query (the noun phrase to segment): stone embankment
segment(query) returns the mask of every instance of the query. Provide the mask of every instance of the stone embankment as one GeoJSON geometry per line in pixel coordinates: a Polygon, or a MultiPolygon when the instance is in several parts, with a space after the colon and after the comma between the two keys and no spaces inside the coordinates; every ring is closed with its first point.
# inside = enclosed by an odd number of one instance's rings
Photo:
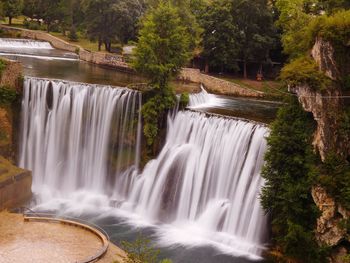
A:
{"type": "Polygon", "coordinates": [[[86,50],[79,46],[71,44],[59,38],[45,32],[5,26],[1,25],[1,29],[9,32],[19,37],[50,42],[53,47],[63,50],[76,53],[80,59],[95,64],[117,68],[120,70],[129,71],[133,71],[126,62],[123,56],[112,54],[105,53],[101,52],[93,52],[86,50]]]}
{"type": "Polygon", "coordinates": [[[4,158],[0,156],[0,211],[4,209],[10,209],[15,208],[23,204],[31,198],[32,192],[31,193],[32,176],[30,171],[24,170],[17,167],[12,164],[4,158]]]}
{"type": "MultiPolygon", "coordinates": [[[[15,120],[18,119],[19,112],[15,107],[15,105],[0,105],[0,210],[14,208],[29,200],[31,196],[31,189],[32,177],[30,172],[19,168],[15,166],[9,161],[4,158],[5,157],[10,160],[15,160],[15,152],[17,147],[15,142],[16,130],[15,120]]],[[[20,95],[22,86],[22,68],[21,64],[15,61],[5,60],[6,67],[2,71],[0,75],[0,87],[6,87],[6,89],[15,89],[20,95]]]]}
{"type": "Polygon", "coordinates": [[[203,84],[207,90],[211,93],[225,95],[235,96],[250,97],[258,98],[264,96],[264,93],[262,92],[240,86],[232,82],[214,77],[203,73],[199,69],[187,68],[183,68],[178,78],[179,80],[186,81],[194,82],[203,84]]]}

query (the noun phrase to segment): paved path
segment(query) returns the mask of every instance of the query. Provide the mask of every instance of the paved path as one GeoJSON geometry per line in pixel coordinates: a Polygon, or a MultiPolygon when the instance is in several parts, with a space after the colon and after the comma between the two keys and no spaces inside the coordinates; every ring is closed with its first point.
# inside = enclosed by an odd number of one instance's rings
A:
{"type": "MultiPolygon", "coordinates": [[[[83,229],[77,227],[54,223],[34,222],[24,222],[22,215],[7,213],[3,211],[0,215],[0,263],[45,263],[53,262],[58,263],[70,263],[85,259],[95,254],[102,247],[102,243],[100,239],[92,233],[83,229]]],[[[111,246],[107,254],[99,262],[121,262],[122,251],[115,246],[111,246]]]]}

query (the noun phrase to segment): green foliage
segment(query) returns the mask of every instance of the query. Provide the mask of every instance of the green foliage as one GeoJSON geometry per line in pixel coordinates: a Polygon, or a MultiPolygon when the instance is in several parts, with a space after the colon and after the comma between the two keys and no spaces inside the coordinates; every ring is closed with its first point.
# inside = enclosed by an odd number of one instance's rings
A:
{"type": "Polygon", "coordinates": [[[22,10],[23,2],[22,0],[1,0],[2,4],[2,7],[4,15],[9,18],[9,25],[11,25],[11,19],[20,15],[22,10]]]}
{"type": "Polygon", "coordinates": [[[4,86],[0,86],[0,105],[5,105],[10,104],[15,101],[15,100],[17,97],[17,92],[13,88],[4,86]]]}
{"type": "Polygon", "coordinates": [[[111,51],[111,43],[118,41],[122,43],[126,43],[135,38],[137,29],[137,22],[144,11],[144,7],[140,1],[136,0],[87,0],[83,2],[83,8],[85,16],[85,25],[87,29],[87,33],[90,38],[98,41],[99,46],[99,50],[103,42],[107,51],[111,51]]]}
{"type": "Polygon", "coordinates": [[[280,76],[282,80],[293,86],[308,84],[312,88],[315,90],[325,90],[330,83],[330,79],[326,77],[324,73],[320,71],[318,66],[314,60],[308,57],[304,56],[293,60],[282,69],[280,76]]]}
{"type": "Polygon", "coordinates": [[[69,32],[68,37],[70,41],[77,42],[78,40],[78,35],[75,27],[73,26],[72,26],[69,32]]]}
{"type": "Polygon", "coordinates": [[[157,8],[151,9],[144,18],[138,41],[137,47],[135,48],[133,66],[136,70],[150,78],[152,84],[159,84],[160,87],[165,86],[171,77],[176,75],[189,58],[190,52],[190,47],[189,36],[185,27],[181,25],[180,15],[177,8],[173,7],[170,3],[166,3],[165,1],[161,1],[157,8]]]}
{"type": "Polygon", "coordinates": [[[1,59],[0,60],[0,77],[1,77],[3,72],[6,68],[7,66],[7,62],[5,60],[1,59]]]}
{"type": "Polygon", "coordinates": [[[39,22],[35,21],[30,21],[26,19],[25,19],[23,23],[24,27],[29,29],[32,30],[41,30],[42,28],[39,22]]]}
{"type": "Polygon", "coordinates": [[[180,108],[186,108],[188,106],[190,98],[189,99],[189,94],[186,92],[185,92],[181,94],[179,104],[180,108]]]}
{"type": "MultiPolygon", "coordinates": [[[[203,41],[203,56],[208,59],[210,66],[219,67],[231,69],[236,67],[236,61],[240,60],[246,63],[250,61],[260,62],[267,61],[269,57],[269,50],[273,47],[276,35],[272,17],[272,11],[268,6],[267,1],[263,0],[250,1],[232,0],[215,0],[204,10],[200,25],[204,28],[203,41]]],[[[246,72],[243,73],[246,77],[246,72]]]]}
{"type": "Polygon", "coordinates": [[[171,263],[172,261],[168,259],[159,260],[158,258],[160,251],[156,249],[151,246],[150,240],[146,239],[141,236],[140,236],[132,243],[124,241],[122,243],[122,247],[125,251],[127,253],[127,257],[125,258],[123,262],[126,263],[171,263]]]}
{"type": "MultiPolygon", "coordinates": [[[[180,24],[185,27],[188,34],[190,36],[189,40],[190,44],[190,49],[193,50],[200,45],[202,29],[200,26],[196,18],[197,12],[199,8],[201,8],[200,4],[203,4],[203,0],[195,0],[197,1],[189,0],[168,0],[169,3],[178,9],[178,13],[180,18],[180,24]]],[[[156,8],[163,0],[148,0],[147,2],[151,8],[156,8]]]]}
{"type": "Polygon", "coordinates": [[[312,15],[305,12],[305,4],[306,0],[277,0],[276,4],[279,14],[276,24],[283,30],[282,41],[284,52],[293,58],[306,54],[305,53],[309,47],[311,41],[314,41],[308,32],[307,27],[312,20],[312,15]]]}
{"type": "Polygon", "coordinates": [[[350,165],[341,157],[334,153],[329,153],[324,163],[320,165],[319,170],[320,175],[318,179],[320,184],[326,188],[328,193],[333,197],[334,197],[337,202],[343,205],[346,209],[350,209],[350,165]]]}
{"type": "Polygon", "coordinates": [[[162,122],[166,120],[166,115],[167,111],[175,106],[175,95],[172,89],[168,86],[161,89],[159,88],[154,89],[152,92],[153,93],[147,101],[142,107],[142,114],[144,122],[144,135],[146,136],[148,145],[151,146],[153,145],[157,136],[159,132],[159,127],[161,126],[162,122]]]}
{"type": "Polygon", "coordinates": [[[350,75],[347,75],[343,77],[343,84],[342,82],[343,90],[346,91],[350,91],[350,75]]]}
{"type": "Polygon", "coordinates": [[[168,83],[171,78],[177,74],[189,58],[190,52],[190,45],[188,32],[181,22],[178,9],[171,4],[162,0],[157,7],[151,9],[143,19],[143,23],[140,32],[139,40],[135,49],[132,65],[137,71],[147,76],[150,80],[150,85],[153,89],[150,93],[146,102],[142,108],[142,114],[144,122],[144,134],[147,139],[147,144],[150,146],[154,145],[155,139],[159,133],[159,129],[166,119],[166,114],[175,104],[175,96],[174,92],[168,83]]]}
{"type": "Polygon", "coordinates": [[[269,148],[265,156],[266,161],[262,173],[263,178],[266,180],[266,184],[262,191],[261,199],[264,209],[271,215],[272,223],[273,239],[286,256],[308,262],[322,262],[323,258],[314,238],[313,229],[319,213],[311,197],[311,188],[314,182],[315,174],[314,164],[315,160],[311,144],[314,125],[312,117],[305,113],[295,97],[289,97],[287,103],[279,110],[278,115],[271,127],[271,132],[267,140],[269,148]]]}

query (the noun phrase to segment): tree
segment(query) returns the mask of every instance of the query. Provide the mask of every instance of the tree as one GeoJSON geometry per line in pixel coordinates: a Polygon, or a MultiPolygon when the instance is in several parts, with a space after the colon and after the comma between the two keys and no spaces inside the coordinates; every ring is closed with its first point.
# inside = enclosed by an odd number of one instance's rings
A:
{"type": "Polygon", "coordinates": [[[203,50],[202,54],[206,60],[207,66],[219,67],[223,71],[224,67],[228,69],[236,69],[237,65],[235,59],[238,55],[238,46],[236,42],[235,35],[237,31],[235,23],[231,11],[232,8],[230,0],[219,1],[217,0],[207,7],[203,14],[201,21],[201,25],[204,29],[203,38],[203,50]]]}
{"type": "Polygon", "coordinates": [[[12,19],[20,15],[22,10],[22,0],[2,0],[3,6],[3,11],[5,16],[9,18],[9,25],[12,25],[12,19]]]}
{"type": "Polygon", "coordinates": [[[247,76],[247,64],[249,61],[260,62],[267,61],[269,57],[269,50],[273,47],[276,32],[273,23],[273,15],[272,11],[265,0],[247,1],[249,0],[214,0],[207,8],[202,21],[202,26],[205,30],[203,37],[204,57],[208,60],[211,65],[225,67],[234,68],[238,61],[243,62],[243,74],[246,79],[247,76]]]}
{"type": "Polygon", "coordinates": [[[269,50],[273,47],[275,34],[275,29],[273,23],[273,18],[272,13],[265,0],[257,0],[253,1],[247,0],[233,0],[232,11],[237,31],[235,35],[236,39],[236,43],[238,43],[239,57],[243,62],[243,72],[244,78],[247,78],[247,65],[248,61],[253,61],[260,62],[267,61],[269,57],[269,50]]]}
{"type": "MultiPolygon", "coordinates": [[[[200,26],[196,18],[196,12],[202,7],[201,5],[203,0],[167,0],[170,4],[177,8],[180,19],[180,23],[184,28],[185,26],[187,33],[192,37],[189,39],[190,43],[191,50],[194,50],[199,44],[201,40],[201,34],[203,30],[200,26]]],[[[157,7],[162,0],[148,0],[148,4],[151,9],[157,7]]]]}
{"type": "Polygon", "coordinates": [[[139,18],[143,13],[144,7],[140,1],[134,0],[85,0],[83,3],[85,14],[85,22],[87,29],[88,36],[92,39],[97,39],[99,50],[104,42],[106,51],[111,51],[111,45],[113,41],[117,40],[120,42],[125,43],[130,39],[135,39],[137,22],[139,18]]]}
{"type": "Polygon", "coordinates": [[[167,111],[173,107],[175,103],[175,96],[174,92],[169,85],[169,79],[177,74],[190,57],[191,50],[188,32],[184,26],[182,25],[178,9],[170,3],[162,0],[157,7],[150,9],[142,21],[142,26],[139,34],[138,43],[134,53],[134,60],[132,64],[137,71],[147,76],[150,80],[150,84],[153,88],[148,96],[148,101],[142,106],[142,114],[144,122],[144,132],[149,146],[153,146],[153,153],[156,151],[154,145],[155,139],[164,120],[165,120],[167,111]]]}
{"type": "Polygon", "coordinates": [[[133,67],[139,72],[144,74],[150,78],[152,84],[155,84],[162,88],[166,86],[170,78],[178,73],[182,67],[188,60],[190,56],[190,45],[189,36],[185,27],[181,25],[181,22],[179,12],[172,4],[161,1],[158,7],[150,10],[148,14],[144,17],[142,27],[140,31],[137,47],[135,51],[135,59],[133,62],[133,67]]]}

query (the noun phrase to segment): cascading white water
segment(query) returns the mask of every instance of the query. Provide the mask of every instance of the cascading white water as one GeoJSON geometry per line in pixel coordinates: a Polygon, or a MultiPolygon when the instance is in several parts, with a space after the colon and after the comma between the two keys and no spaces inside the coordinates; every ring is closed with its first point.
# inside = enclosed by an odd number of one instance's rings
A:
{"type": "Polygon", "coordinates": [[[226,252],[255,258],[260,256],[266,242],[267,220],[260,206],[259,197],[260,190],[264,182],[260,175],[261,168],[266,147],[265,135],[269,132],[264,126],[253,122],[217,117],[189,111],[180,111],[174,116],[169,116],[166,142],[158,158],[149,162],[140,175],[137,168],[140,159],[141,129],[140,111],[141,103],[141,94],[132,90],[68,82],[31,78],[25,78],[24,88],[22,130],[20,161],[22,167],[33,170],[34,180],[34,192],[41,194],[43,203],[57,197],[72,200],[74,209],[81,209],[85,203],[96,205],[95,210],[102,206],[115,211],[114,205],[118,205],[117,210],[139,215],[142,219],[155,224],[162,222],[160,236],[163,244],[186,243],[192,246],[199,240],[205,240],[226,252]],[[102,197],[98,203],[95,198],[96,193],[102,197]]]}
{"type": "Polygon", "coordinates": [[[77,83],[31,78],[25,78],[24,85],[24,92],[22,106],[22,133],[20,155],[20,166],[32,170],[34,176],[33,187],[34,191],[39,192],[45,187],[52,193],[57,192],[61,197],[79,189],[85,189],[105,194],[110,184],[110,175],[126,169],[125,165],[138,166],[140,146],[139,139],[141,130],[137,120],[140,116],[138,112],[141,105],[141,93],[126,89],[77,83]]]}
{"type": "Polygon", "coordinates": [[[215,95],[211,94],[210,94],[205,90],[203,86],[201,86],[201,92],[199,93],[194,94],[190,94],[189,99],[189,105],[187,105],[191,108],[202,107],[206,105],[208,105],[212,103],[215,103],[216,98],[215,95]]]}
{"type": "MultiPolygon", "coordinates": [[[[266,241],[267,221],[260,205],[259,196],[260,190],[264,182],[260,175],[266,144],[267,129],[261,125],[239,120],[228,119],[217,117],[207,117],[203,114],[192,112],[179,112],[174,119],[169,118],[166,143],[157,159],[148,163],[141,175],[135,175],[130,184],[126,196],[116,196],[121,200],[128,200],[122,204],[121,209],[128,209],[156,222],[160,221],[177,225],[181,228],[186,228],[190,225],[196,229],[203,230],[200,234],[215,242],[231,247],[239,253],[249,253],[255,255],[260,255],[263,249],[262,244],[266,241]]],[[[118,189],[115,193],[125,192],[125,189],[118,189]]]]}
{"type": "Polygon", "coordinates": [[[0,48],[10,48],[19,49],[17,48],[26,49],[53,49],[53,48],[49,42],[39,41],[35,40],[19,39],[4,38],[0,38],[0,48]]]}

